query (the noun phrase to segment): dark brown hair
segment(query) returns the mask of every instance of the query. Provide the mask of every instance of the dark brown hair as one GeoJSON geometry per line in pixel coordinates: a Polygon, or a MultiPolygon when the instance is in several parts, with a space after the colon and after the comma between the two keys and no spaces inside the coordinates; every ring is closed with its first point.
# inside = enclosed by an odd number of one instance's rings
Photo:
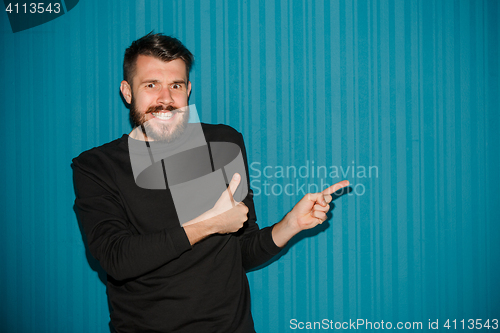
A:
{"type": "Polygon", "coordinates": [[[194,58],[191,52],[176,38],[159,33],[154,35],[153,31],[145,36],[135,41],[126,49],[124,58],[123,69],[124,80],[132,86],[132,79],[135,73],[136,61],[139,55],[151,56],[167,62],[177,59],[182,59],[186,66],[187,76],[189,80],[189,73],[194,62],[194,58]]]}

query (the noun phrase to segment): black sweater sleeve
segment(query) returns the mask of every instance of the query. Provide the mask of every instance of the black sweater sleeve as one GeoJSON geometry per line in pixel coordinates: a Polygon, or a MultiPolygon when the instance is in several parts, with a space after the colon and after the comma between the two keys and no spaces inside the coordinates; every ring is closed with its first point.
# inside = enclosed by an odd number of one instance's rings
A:
{"type": "Polygon", "coordinates": [[[129,222],[119,196],[113,188],[113,184],[101,175],[75,159],[72,166],[76,196],[75,209],[86,236],[90,253],[98,260],[105,271],[116,280],[126,280],[140,276],[161,266],[178,257],[184,252],[192,248],[182,226],[180,226],[140,235],[129,222]]]}
{"type": "Polygon", "coordinates": [[[245,163],[247,182],[249,187],[247,196],[243,201],[249,209],[248,217],[249,217],[248,221],[239,233],[243,265],[245,270],[249,270],[265,263],[281,251],[281,248],[276,245],[272,238],[272,226],[260,229],[256,221],[257,220],[255,210],[253,198],[253,192],[250,188],[250,182],[247,157],[246,151],[242,135],[239,133],[240,139],[239,147],[241,147],[243,158],[245,163]]]}

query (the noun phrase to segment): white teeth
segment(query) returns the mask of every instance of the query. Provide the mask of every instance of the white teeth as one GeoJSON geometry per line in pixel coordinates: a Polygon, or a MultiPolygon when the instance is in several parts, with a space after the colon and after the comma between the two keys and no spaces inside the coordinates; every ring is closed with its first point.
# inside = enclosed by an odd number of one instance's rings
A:
{"type": "Polygon", "coordinates": [[[157,113],[152,113],[154,117],[155,117],[162,120],[167,120],[173,117],[174,114],[171,112],[159,112],[157,113]]]}

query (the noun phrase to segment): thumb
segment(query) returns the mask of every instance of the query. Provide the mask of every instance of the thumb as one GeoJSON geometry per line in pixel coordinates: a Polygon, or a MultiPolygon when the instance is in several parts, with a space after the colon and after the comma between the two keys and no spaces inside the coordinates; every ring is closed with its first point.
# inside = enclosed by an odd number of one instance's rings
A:
{"type": "Polygon", "coordinates": [[[239,185],[241,180],[241,176],[237,173],[235,173],[229,184],[229,188],[231,196],[234,195],[235,192],[239,185]]]}

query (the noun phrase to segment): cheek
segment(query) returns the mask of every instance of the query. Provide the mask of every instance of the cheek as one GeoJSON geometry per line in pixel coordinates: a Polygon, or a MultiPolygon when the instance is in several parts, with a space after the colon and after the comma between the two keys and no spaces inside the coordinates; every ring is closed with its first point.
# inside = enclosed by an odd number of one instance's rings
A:
{"type": "Polygon", "coordinates": [[[143,112],[149,108],[150,106],[154,105],[154,99],[150,96],[146,96],[143,94],[138,94],[140,95],[136,96],[135,101],[136,106],[139,111],[143,112]]]}
{"type": "Polygon", "coordinates": [[[175,96],[173,96],[175,103],[180,106],[184,106],[187,105],[188,97],[189,96],[185,93],[180,93],[175,96]]]}

